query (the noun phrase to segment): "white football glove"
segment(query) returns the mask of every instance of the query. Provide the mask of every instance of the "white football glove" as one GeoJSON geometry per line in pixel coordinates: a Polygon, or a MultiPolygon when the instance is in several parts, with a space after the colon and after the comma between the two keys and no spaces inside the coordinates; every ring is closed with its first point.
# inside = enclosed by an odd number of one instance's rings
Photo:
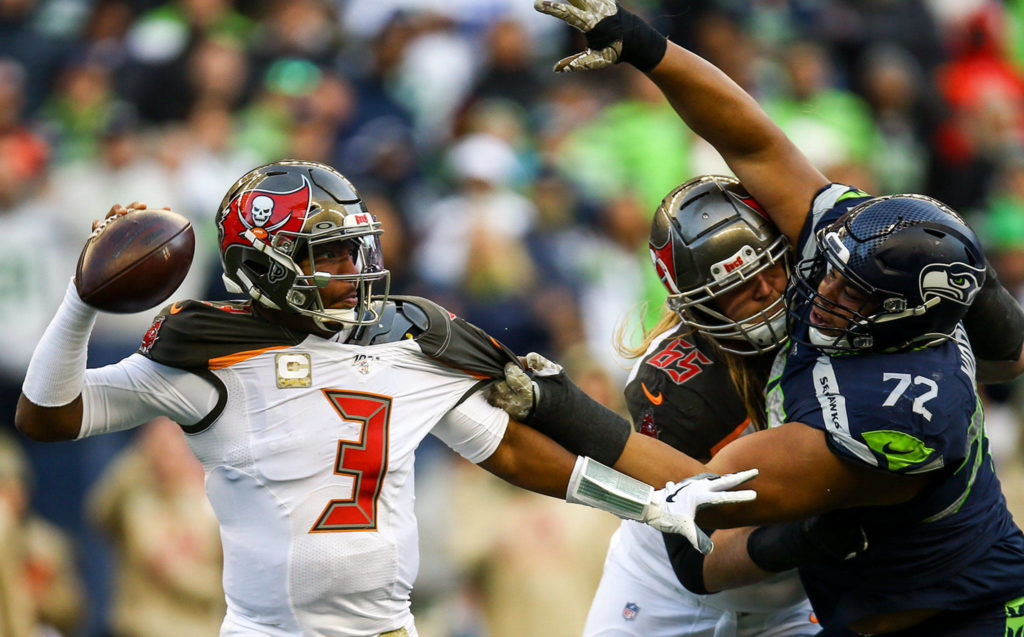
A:
{"type": "MultiPolygon", "coordinates": [[[[491,385],[487,390],[486,398],[490,404],[507,412],[513,419],[521,421],[529,416],[534,407],[539,388],[519,365],[510,362],[505,365],[505,379],[491,385]]],[[[563,373],[563,367],[532,351],[521,360],[536,376],[552,376],[563,373]]]]}
{"type": "Polygon", "coordinates": [[[682,534],[701,554],[708,554],[713,548],[713,543],[708,535],[696,525],[695,518],[698,512],[705,507],[752,501],[756,498],[756,492],[752,490],[733,491],[729,490],[757,476],[757,468],[720,476],[708,473],[697,475],[677,483],[670,482],[662,489],[655,491],[641,521],[663,532],[682,534]]]}
{"type": "MultiPolygon", "coordinates": [[[[550,0],[535,0],[534,6],[537,11],[560,19],[585,34],[589,34],[599,22],[618,13],[619,9],[614,0],[570,0],[566,3],[550,0]]],[[[599,51],[589,48],[582,52],[562,59],[554,67],[555,72],[569,72],[605,68],[613,65],[619,61],[623,46],[621,36],[599,51]]]]}

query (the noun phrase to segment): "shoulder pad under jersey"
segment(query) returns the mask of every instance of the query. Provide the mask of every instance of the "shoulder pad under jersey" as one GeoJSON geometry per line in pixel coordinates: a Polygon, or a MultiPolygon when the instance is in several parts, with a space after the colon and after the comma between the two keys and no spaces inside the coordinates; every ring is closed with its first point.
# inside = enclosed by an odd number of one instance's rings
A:
{"type": "Polygon", "coordinates": [[[358,327],[349,339],[348,343],[358,345],[376,345],[410,339],[414,339],[427,330],[429,326],[429,319],[427,314],[415,301],[420,299],[412,299],[405,297],[389,296],[387,302],[381,311],[381,319],[375,324],[358,327]]]}
{"type": "Polygon", "coordinates": [[[480,378],[497,379],[504,378],[504,365],[509,362],[519,362],[517,357],[512,351],[477,327],[456,316],[430,300],[421,297],[401,296],[390,296],[381,321],[376,325],[356,333],[354,343],[368,345],[412,338],[426,355],[444,364],[461,370],[480,378]]]}
{"type": "Polygon", "coordinates": [[[270,348],[296,345],[308,336],[268,322],[253,313],[251,304],[243,302],[214,302],[187,300],[176,302],[164,308],[155,318],[151,326],[144,336],[137,352],[157,362],[180,369],[207,369],[228,357],[244,352],[253,352],[270,348]]]}

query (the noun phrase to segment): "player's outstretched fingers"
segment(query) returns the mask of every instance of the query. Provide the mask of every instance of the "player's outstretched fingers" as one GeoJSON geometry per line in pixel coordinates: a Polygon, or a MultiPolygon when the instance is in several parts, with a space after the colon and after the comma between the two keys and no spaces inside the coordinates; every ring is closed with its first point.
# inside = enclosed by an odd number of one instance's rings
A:
{"type": "Polygon", "coordinates": [[[708,481],[708,491],[718,494],[708,498],[705,502],[698,506],[698,510],[707,506],[712,506],[721,504],[740,503],[755,500],[757,495],[756,491],[752,490],[730,491],[735,487],[754,478],[759,474],[756,468],[730,474],[726,474],[708,481]]]}
{"type": "Polygon", "coordinates": [[[536,0],[534,6],[536,11],[555,17],[562,20],[571,26],[583,32],[587,31],[593,26],[589,24],[587,17],[576,8],[561,2],[546,0],[536,0]]]}

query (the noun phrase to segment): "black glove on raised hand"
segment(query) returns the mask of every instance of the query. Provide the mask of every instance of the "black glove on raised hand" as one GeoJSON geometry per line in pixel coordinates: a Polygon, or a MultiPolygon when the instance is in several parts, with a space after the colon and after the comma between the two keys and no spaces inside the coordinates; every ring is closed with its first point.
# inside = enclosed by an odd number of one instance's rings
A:
{"type": "Polygon", "coordinates": [[[555,65],[555,72],[568,72],[604,68],[620,62],[627,62],[646,73],[656,66],[664,56],[667,48],[667,39],[642,19],[619,6],[612,0],[570,0],[566,3],[549,0],[537,0],[534,7],[538,11],[558,18],[585,34],[588,46],[587,50],[563,59],[555,65]]]}

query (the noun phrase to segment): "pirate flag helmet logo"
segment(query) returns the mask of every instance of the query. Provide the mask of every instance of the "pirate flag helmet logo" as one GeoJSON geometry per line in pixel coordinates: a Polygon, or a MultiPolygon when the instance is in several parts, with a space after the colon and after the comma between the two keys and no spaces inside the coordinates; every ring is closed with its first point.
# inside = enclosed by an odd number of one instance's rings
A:
{"type": "Polygon", "coordinates": [[[301,187],[289,192],[278,192],[254,190],[239,194],[230,204],[242,225],[264,241],[272,234],[291,222],[300,228],[309,210],[310,204],[310,186],[308,181],[303,175],[301,187]]]}
{"type": "Polygon", "coordinates": [[[246,294],[265,307],[308,315],[323,329],[336,329],[341,325],[363,325],[377,322],[388,292],[390,274],[383,266],[380,242],[381,224],[368,212],[354,187],[346,178],[329,166],[314,162],[285,160],[256,168],[239,179],[229,190],[222,201],[217,217],[221,259],[228,291],[246,294]],[[341,274],[315,271],[316,251],[327,246],[339,247],[351,258],[354,271],[341,274]],[[325,306],[320,291],[338,279],[354,286],[358,299],[353,307],[325,306]],[[376,283],[384,290],[373,290],[376,283]]]}

